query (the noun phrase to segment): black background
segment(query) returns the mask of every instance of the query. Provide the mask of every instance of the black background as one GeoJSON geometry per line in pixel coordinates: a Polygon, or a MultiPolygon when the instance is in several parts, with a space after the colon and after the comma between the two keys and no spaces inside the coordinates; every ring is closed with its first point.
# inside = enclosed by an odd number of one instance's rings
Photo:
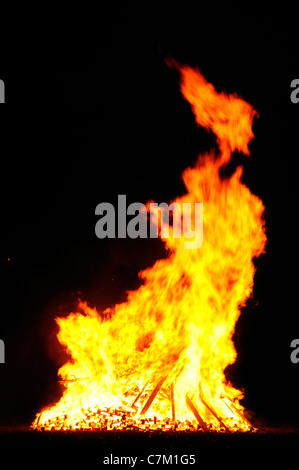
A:
{"type": "Polygon", "coordinates": [[[6,364],[0,364],[0,425],[29,424],[41,407],[57,400],[60,393],[56,372],[66,359],[55,338],[55,316],[66,314],[75,307],[78,295],[100,309],[126,299],[126,290],[138,288],[137,272],[165,254],[161,242],[153,240],[98,240],[94,233],[96,204],[105,201],[116,203],[118,194],[126,194],[129,202],[154,200],[167,202],[184,191],[181,176],[182,170],[195,162],[198,154],[216,146],[215,138],[196,125],[189,105],[180,95],[178,74],[166,66],[164,58],[169,55],[184,63],[199,67],[204,75],[219,91],[236,92],[256,108],[260,116],[254,123],[255,140],[250,144],[251,157],[237,155],[235,159],[244,164],[244,182],[264,201],[268,241],[267,254],[258,259],[253,296],[244,309],[236,327],[235,342],[238,353],[237,363],[226,372],[235,385],[246,390],[244,404],[258,424],[277,427],[297,427],[299,422],[298,381],[299,366],[290,362],[290,342],[299,336],[298,305],[298,240],[297,233],[298,141],[299,106],[290,102],[291,80],[298,78],[297,23],[291,7],[272,7],[265,13],[248,2],[204,5],[198,2],[191,6],[137,7],[127,3],[95,11],[71,8],[67,13],[58,8],[18,12],[10,16],[2,31],[1,44],[0,77],[6,83],[6,104],[0,108],[2,217],[1,269],[3,274],[0,322],[0,337],[6,345],[6,364]]]}

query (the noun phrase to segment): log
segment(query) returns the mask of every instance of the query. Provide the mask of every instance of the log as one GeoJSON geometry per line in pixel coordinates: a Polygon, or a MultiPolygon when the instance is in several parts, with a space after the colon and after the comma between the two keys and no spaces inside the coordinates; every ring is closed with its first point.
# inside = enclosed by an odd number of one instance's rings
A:
{"type": "Polygon", "coordinates": [[[251,427],[254,428],[254,427],[250,421],[235,407],[232,401],[229,397],[226,397],[229,401],[231,405],[231,406],[235,412],[236,413],[251,427]]]}
{"type": "Polygon", "coordinates": [[[202,429],[207,432],[209,431],[206,424],[205,423],[199,414],[198,410],[197,409],[187,394],[186,394],[185,398],[187,406],[192,412],[202,429]]]}
{"type": "Polygon", "coordinates": [[[59,383],[74,382],[85,380],[87,380],[90,378],[88,377],[84,377],[82,378],[78,378],[66,379],[62,379],[58,381],[59,383]]]}
{"type": "Polygon", "coordinates": [[[137,402],[143,393],[147,385],[147,381],[138,395],[133,402],[131,406],[131,407],[135,407],[134,406],[137,402]]]}
{"type": "Polygon", "coordinates": [[[222,420],[217,414],[212,407],[207,404],[201,396],[200,398],[201,402],[205,405],[210,412],[218,421],[228,432],[230,431],[228,427],[226,426],[222,420]]]}
{"type": "Polygon", "coordinates": [[[41,417],[41,412],[40,414],[39,412],[37,421],[35,425],[37,428],[39,425],[39,424],[41,417]]]}
{"type": "Polygon", "coordinates": [[[141,415],[145,414],[147,412],[155,398],[163,384],[167,377],[168,376],[165,376],[161,378],[155,387],[147,401],[144,406],[141,412],[141,415]]]}
{"type": "Polygon", "coordinates": [[[225,398],[220,398],[222,401],[234,416],[235,413],[226,402],[224,399],[225,398]]]}
{"type": "Polygon", "coordinates": [[[170,392],[172,408],[172,420],[174,424],[175,422],[175,409],[174,392],[174,384],[172,383],[170,387],[170,392]]]}

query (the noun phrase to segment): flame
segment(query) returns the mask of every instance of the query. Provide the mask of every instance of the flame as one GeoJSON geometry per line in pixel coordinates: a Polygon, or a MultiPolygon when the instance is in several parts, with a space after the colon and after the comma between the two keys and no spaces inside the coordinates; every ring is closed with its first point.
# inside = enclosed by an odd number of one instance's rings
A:
{"type": "Polygon", "coordinates": [[[129,292],[126,301],[101,313],[80,301],[77,311],[64,318],[56,318],[59,328],[58,339],[71,358],[60,368],[59,375],[65,387],[63,395],[57,404],[38,413],[32,427],[38,429],[170,429],[237,430],[245,431],[252,429],[244,414],[244,409],[240,402],[244,395],[225,378],[225,368],[235,361],[237,355],[232,338],[241,309],[252,292],[255,269],[253,258],[264,252],[266,239],[263,216],[264,208],[262,201],[241,182],[243,167],[239,166],[230,178],[220,176],[220,170],[231,158],[233,150],[249,155],[248,144],[253,137],[252,124],[256,112],[252,106],[237,96],[218,92],[202,75],[199,70],[176,64],[181,74],[181,90],[185,99],[189,101],[198,124],[211,131],[217,136],[219,151],[200,156],[195,167],[182,172],[187,194],[175,199],[178,204],[203,202],[203,243],[200,249],[185,249],[184,237],[163,239],[169,255],[139,274],[143,282],[139,289],[129,292]]]}

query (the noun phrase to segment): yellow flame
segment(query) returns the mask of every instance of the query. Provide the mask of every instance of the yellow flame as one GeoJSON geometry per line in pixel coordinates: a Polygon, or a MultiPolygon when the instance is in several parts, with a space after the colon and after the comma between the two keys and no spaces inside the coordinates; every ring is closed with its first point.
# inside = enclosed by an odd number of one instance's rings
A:
{"type": "Polygon", "coordinates": [[[251,105],[236,96],[217,93],[214,87],[206,81],[199,71],[186,66],[176,66],[180,69],[182,94],[190,103],[198,124],[213,131],[217,137],[220,151],[218,156],[212,152],[199,157],[197,165],[184,171],[183,178],[187,193],[174,201],[180,204],[203,202],[203,244],[199,250],[185,249],[185,237],[164,239],[169,255],[140,273],[143,283],[138,290],[129,292],[127,300],[100,314],[85,303],[79,303],[77,311],[64,318],[56,318],[59,328],[58,339],[71,357],[58,372],[65,385],[64,393],[59,402],[38,414],[32,426],[38,429],[121,429],[125,428],[152,429],[168,429],[174,425],[177,429],[250,430],[250,425],[242,414],[244,410],[239,401],[244,395],[227,381],[224,372],[227,366],[236,360],[236,352],[232,338],[241,307],[251,295],[255,270],[253,259],[263,253],[266,241],[263,217],[264,205],[242,182],[242,168],[238,167],[230,178],[221,178],[219,170],[231,157],[232,152],[237,150],[249,155],[248,144],[253,137],[252,122],[256,112],[251,105]]]}

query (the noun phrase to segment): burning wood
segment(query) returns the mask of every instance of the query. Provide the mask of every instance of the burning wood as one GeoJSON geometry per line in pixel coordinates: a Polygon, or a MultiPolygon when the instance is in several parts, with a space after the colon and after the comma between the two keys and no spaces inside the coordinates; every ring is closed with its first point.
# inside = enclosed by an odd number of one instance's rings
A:
{"type": "Polygon", "coordinates": [[[175,420],[175,408],[174,391],[174,384],[172,383],[170,387],[170,393],[172,409],[172,420],[175,425],[176,418],[175,420]]]}
{"type": "Polygon", "coordinates": [[[250,421],[235,407],[232,401],[232,400],[227,397],[225,397],[229,400],[230,404],[230,407],[222,397],[222,400],[231,411],[237,413],[238,416],[247,423],[250,427],[250,428],[254,429],[254,427],[250,421]]]}
{"type": "Polygon", "coordinates": [[[202,397],[200,397],[201,402],[203,403],[213,416],[217,419],[220,424],[220,425],[224,427],[226,431],[229,431],[228,427],[225,425],[221,419],[216,413],[211,406],[210,406],[206,403],[202,397]]]}
{"type": "Polygon", "coordinates": [[[143,408],[141,412],[141,415],[143,415],[147,412],[156,396],[163,384],[167,377],[168,376],[165,376],[161,378],[152,392],[146,403],[143,408]]]}
{"type": "Polygon", "coordinates": [[[181,92],[191,105],[197,123],[215,134],[219,149],[218,155],[213,151],[200,157],[197,165],[184,171],[183,178],[187,192],[172,202],[191,212],[187,214],[192,221],[194,203],[204,204],[200,214],[203,224],[203,243],[199,249],[186,249],[185,242],[195,234],[183,230],[183,236],[177,237],[175,216],[168,238],[163,239],[168,255],[140,273],[143,281],[140,288],[129,293],[126,301],[100,312],[84,303],[80,303],[77,311],[64,318],[56,318],[59,328],[58,339],[71,357],[60,369],[59,375],[65,386],[64,394],[56,404],[38,414],[33,424],[33,428],[78,429],[138,429],[142,430],[169,429],[175,425],[179,429],[194,429],[199,425],[204,430],[229,430],[248,431],[251,425],[239,410],[243,393],[226,382],[225,368],[235,361],[236,353],[232,338],[240,312],[240,305],[244,305],[252,291],[255,269],[252,259],[263,253],[266,242],[262,201],[242,183],[242,166],[225,177],[223,170],[236,151],[249,155],[248,145],[253,137],[252,128],[253,118],[257,114],[253,107],[235,94],[218,93],[199,71],[176,63],[181,75],[181,92]],[[142,399],[148,384],[139,392],[140,377],[148,377],[153,371],[158,380],[144,405],[142,399]],[[223,413],[213,408],[225,396],[233,396],[235,406],[231,404],[224,424],[223,413]],[[199,394],[198,383],[205,392],[199,405],[204,414],[204,420],[190,398],[199,394]],[[162,388],[167,374],[169,383],[175,383],[175,403],[173,384],[170,389],[170,397],[162,388]],[[154,402],[156,418],[144,417],[154,402]],[[195,418],[190,422],[188,408],[195,418]],[[216,397],[211,406],[208,396],[216,397]],[[88,375],[88,380],[73,380],[88,375]]]}
{"type": "Polygon", "coordinates": [[[128,431],[133,430],[149,432],[157,430],[164,431],[172,431],[170,430],[182,431],[187,429],[190,431],[196,431],[197,428],[190,423],[187,428],[185,423],[177,420],[175,428],[172,421],[169,417],[165,419],[149,418],[143,416],[137,419],[135,413],[130,411],[108,408],[101,410],[90,409],[82,410],[82,418],[72,425],[67,423],[66,415],[57,418],[44,423],[38,429],[45,430],[82,430],[86,429],[103,430],[124,430],[128,431]]]}
{"type": "Polygon", "coordinates": [[[144,392],[147,386],[147,381],[143,387],[140,392],[135,399],[132,404],[131,407],[134,408],[136,404],[144,392]]]}
{"type": "Polygon", "coordinates": [[[191,410],[194,415],[200,426],[204,431],[208,431],[208,427],[207,426],[199,414],[198,410],[197,409],[186,393],[186,403],[189,409],[191,410]]]}

